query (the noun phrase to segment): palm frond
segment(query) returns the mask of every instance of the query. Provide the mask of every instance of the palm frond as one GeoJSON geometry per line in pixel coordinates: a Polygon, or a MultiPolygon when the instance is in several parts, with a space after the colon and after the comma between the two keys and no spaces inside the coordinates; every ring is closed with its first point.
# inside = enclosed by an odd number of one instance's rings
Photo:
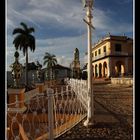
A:
{"type": "Polygon", "coordinates": [[[30,50],[34,52],[35,48],[36,44],[35,46],[35,40],[34,36],[30,35],[29,34],[28,41],[28,45],[30,49],[30,50]]]}
{"type": "Polygon", "coordinates": [[[47,65],[47,68],[51,68],[55,65],[56,65],[57,62],[56,57],[56,56],[47,52],[46,51],[44,58],[43,57],[44,61],[44,65],[48,64],[47,65]]]}
{"type": "Polygon", "coordinates": [[[28,32],[29,34],[36,31],[35,30],[32,26],[31,28],[28,28],[28,32]]]}
{"type": "Polygon", "coordinates": [[[23,22],[20,23],[20,24],[24,29],[26,32],[28,29],[27,25],[23,22]]]}
{"type": "Polygon", "coordinates": [[[51,54],[47,52],[44,54],[47,56],[51,56],[51,54]]]}
{"type": "Polygon", "coordinates": [[[27,48],[25,47],[23,47],[23,55],[25,56],[27,48]]]}
{"type": "Polygon", "coordinates": [[[55,57],[56,57],[56,56],[52,54],[51,56],[52,58],[55,57]]]}
{"type": "Polygon", "coordinates": [[[14,44],[16,49],[20,48],[18,47],[23,45],[21,43],[22,36],[21,35],[17,35],[14,40],[13,43],[14,44]]]}
{"type": "Polygon", "coordinates": [[[14,29],[12,34],[14,35],[15,34],[25,34],[25,31],[24,30],[20,28],[15,28],[17,29],[14,29]]]}

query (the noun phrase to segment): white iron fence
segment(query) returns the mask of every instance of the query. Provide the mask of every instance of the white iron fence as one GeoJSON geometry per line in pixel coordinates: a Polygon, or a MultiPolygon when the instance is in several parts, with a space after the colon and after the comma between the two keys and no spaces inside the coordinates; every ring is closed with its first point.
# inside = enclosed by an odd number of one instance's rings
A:
{"type": "MultiPolygon", "coordinates": [[[[86,106],[87,106],[86,99],[86,95],[83,95],[87,92],[84,89],[84,87],[86,90],[86,86],[83,81],[82,88],[80,88],[80,83],[77,87],[72,85],[72,81],[70,79],[69,84],[69,85],[61,88],[61,90],[56,89],[52,90],[53,89],[47,89],[47,92],[43,94],[44,93],[35,93],[38,91],[34,91],[34,95],[33,93],[29,94],[25,93],[26,97],[24,101],[22,102],[26,108],[27,109],[23,112],[19,112],[18,109],[15,112],[7,111],[7,140],[47,140],[45,139],[53,140],[54,138],[59,136],[64,133],[75,125],[79,122],[85,117],[87,113],[86,106]],[[83,89],[81,92],[79,89],[83,89]],[[71,84],[72,88],[69,86],[71,84]]],[[[20,102],[14,102],[16,103],[9,104],[8,103],[8,108],[12,108],[13,104],[18,108],[19,108],[18,104],[22,103],[20,102]]]]}
{"type": "Polygon", "coordinates": [[[87,106],[88,101],[87,103],[88,97],[88,92],[86,91],[88,91],[87,87],[88,89],[87,85],[87,81],[85,80],[71,79],[69,80],[67,79],[65,80],[66,82],[72,89],[75,93],[80,102],[83,104],[86,109],[87,109],[88,105],[87,106]]]}

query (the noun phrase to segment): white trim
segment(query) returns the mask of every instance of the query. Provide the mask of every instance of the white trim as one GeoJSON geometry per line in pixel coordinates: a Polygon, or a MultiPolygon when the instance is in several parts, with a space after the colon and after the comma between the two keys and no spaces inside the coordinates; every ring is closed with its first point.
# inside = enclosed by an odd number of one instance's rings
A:
{"type": "Polygon", "coordinates": [[[25,107],[19,108],[7,108],[9,109],[6,111],[11,112],[14,113],[12,112],[19,113],[24,113],[22,112],[26,111],[27,107],[23,106],[25,107]]]}

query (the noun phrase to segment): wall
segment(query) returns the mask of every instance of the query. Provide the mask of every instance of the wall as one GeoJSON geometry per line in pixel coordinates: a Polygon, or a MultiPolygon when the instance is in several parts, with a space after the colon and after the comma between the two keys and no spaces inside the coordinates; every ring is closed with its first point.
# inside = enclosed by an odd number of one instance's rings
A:
{"type": "Polygon", "coordinates": [[[122,84],[133,85],[133,78],[111,78],[111,83],[114,84],[122,84]]]}
{"type": "Polygon", "coordinates": [[[92,48],[92,52],[94,55],[95,58],[95,51],[97,51],[97,56],[99,56],[98,51],[100,48],[101,50],[101,54],[100,54],[101,56],[104,52],[103,48],[104,50],[104,46],[106,46],[106,50],[107,54],[109,54],[111,50],[110,47],[110,42],[105,42],[107,41],[104,42],[100,44],[94,48],[92,48]]]}
{"type": "Polygon", "coordinates": [[[99,67],[99,63],[103,63],[105,60],[107,63],[107,67],[109,62],[110,62],[110,68],[109,66],[110,73],[107,73],[112,77],[113,77],[117,76],[115,70],[116,62],[118,61],[122,62],[120,63],[125,67],[122,67],[122,74],[128,75],[132,75],[133,73],[133,57],[132,59],[133,51],[133,43],[132,39],[127,39],[127,37],[123,36],[116,36],[112,37],[103,41],[102,40],[102,39],[98,42],[92,50],[93,58],[92,57],[93,63],[91,64],[95,66],[97,64],[99,67]],[[115,44],[118,43],[122,45],[122,49],[121,52],[115,52],[115,44]],[[103,50],[104,46],[106,46],[106,52],[105,54],[103,50]],[[111,56],[107,58],[104,59],[104,57],[109,55],[110,53],[111,55],[111,56]],[[101,53],[99,55],[98,52],[99,48],[101,51],[101,53]],[[95,51],[97,51],[97,56],[95,56],[95,51]]]}

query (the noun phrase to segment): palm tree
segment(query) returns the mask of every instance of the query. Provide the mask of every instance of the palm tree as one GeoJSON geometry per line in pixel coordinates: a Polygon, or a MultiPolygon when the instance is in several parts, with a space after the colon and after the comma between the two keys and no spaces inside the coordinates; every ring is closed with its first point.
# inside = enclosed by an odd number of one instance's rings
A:
{"type": "Polygon", "coordinates": [[[24,57],[26,54],[26,59],[25,74],[25,84],[27,87],[28,83],[28,48],[30,48],[30,50],[34,52],[35,48],[35,37],[31,34],[35,31],[33,27],[27,27],[27,25],[25,23],[21,22],[20,25],[24,28],[15,28],[13,31],[13,35],[17,34],[16,35],[16,37],[14,39],[13,43],[15,46],[16,50],[21,49],[19,50],[23,50],[24,57]]]}
{"type": "Polygon", "coordinates": [[[56,65],[57,63],[57,61],[56,56],[47,52],[46,51],[44,58],[43,57],[44,61],[44,65],[48,64],[47,65],[47,71],[50,79],[50,72],[52,76],[51,75],[51,79],[53,79],[53,71],[52,67],[56,65]]]}

